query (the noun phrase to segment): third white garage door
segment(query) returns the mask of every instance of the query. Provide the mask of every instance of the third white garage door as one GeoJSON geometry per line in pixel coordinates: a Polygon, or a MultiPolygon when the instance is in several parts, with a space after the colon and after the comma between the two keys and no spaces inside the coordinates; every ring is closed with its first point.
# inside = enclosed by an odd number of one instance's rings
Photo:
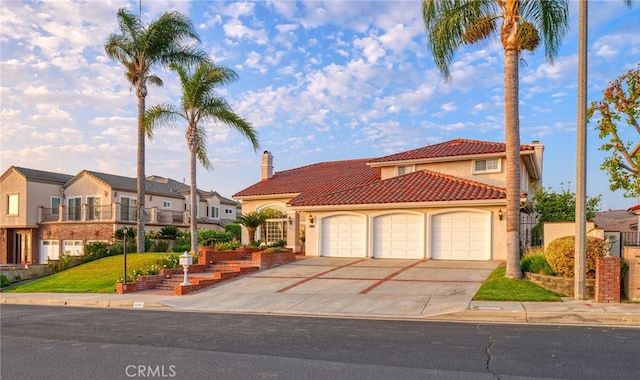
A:
{"type": "Polygon", "coordinates": [[[322,256],[335,257],[365,257],[366,251],[365,217],[356,215],[337,215],[328,217],[322,219],[321,246],[322,256]]]}
{"type": "Polygon", "coordinates": [[[478,212],[460,211],[434,215],[431,219],[431,259],[437,259],[460,260],[490,260],[489,245],[489,219],[488,214],[478,212]]]}
{"type": "Polygon", "coordinates": [[[374,243],[373,258],[379,258],[417,259],[424,258],[423,237],[424,236],[423,219],[421,215],[401,213],[383,215],[374,218],[374,232],[373,230],[374,243]]]}

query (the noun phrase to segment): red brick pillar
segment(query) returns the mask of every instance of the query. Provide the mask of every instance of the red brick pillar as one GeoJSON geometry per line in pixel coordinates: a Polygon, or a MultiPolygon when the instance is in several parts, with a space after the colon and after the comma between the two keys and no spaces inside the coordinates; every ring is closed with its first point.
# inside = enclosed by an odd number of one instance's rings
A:
{"type": "Polygon", "coordinates": [[[596,271],[595,294],[595,302],[602,303],[620,303],[620,273],[621,259],[618,257],[596,257],[596,271]]]}

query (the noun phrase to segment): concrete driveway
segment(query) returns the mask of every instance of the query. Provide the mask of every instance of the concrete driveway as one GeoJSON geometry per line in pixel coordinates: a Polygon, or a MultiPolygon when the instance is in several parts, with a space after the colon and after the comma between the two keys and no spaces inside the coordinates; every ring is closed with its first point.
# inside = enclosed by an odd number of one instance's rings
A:
{"type": "Polygon", "coordinates": [[[308,258],[257,273],[193,294],[164,300],[163,304],[180,309],[223,312],[264,313],[307,315],[391,318],[418,318],[466,310],[479,287],[501,262],[365,259],[327,258],[308,258]]]}

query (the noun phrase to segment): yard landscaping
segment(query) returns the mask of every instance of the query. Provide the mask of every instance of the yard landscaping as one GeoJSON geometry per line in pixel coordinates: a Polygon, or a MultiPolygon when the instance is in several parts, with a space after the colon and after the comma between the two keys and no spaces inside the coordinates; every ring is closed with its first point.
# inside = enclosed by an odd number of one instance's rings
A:
{"type": "MultiPolygon", "coordinates": [[[[122,279],[123,275],[124,264],[122,255],[108,257],[77,266],[27,283],[17,285],[2,291],[20,293],[49,292],[64,293],[114,293],[116,282],[122,279]]],[[[150,268],[168,254],[163,252],[161,253],[147,253],[127,254],[127,273],[130,277],[134,270],[150,268]]]]}
{"type": "Polygon", "coordinates": [[[487,280],[483,284],[474,297],[474,300],[491,301],[509,301],[532,302],[561,302],[560,296],[525,279],[510,279],[505,277],[506,267],[500,266],[494,270],[487,280]]]}

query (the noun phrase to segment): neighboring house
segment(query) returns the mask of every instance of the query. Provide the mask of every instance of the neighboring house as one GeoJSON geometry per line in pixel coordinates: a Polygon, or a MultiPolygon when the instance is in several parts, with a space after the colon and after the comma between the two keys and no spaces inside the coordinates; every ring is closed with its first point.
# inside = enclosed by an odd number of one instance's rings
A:
{"type": "MultiPolygon", "coordinates": [[[[2,202],[0,210],[1,241],[0,250],[0,264],[20,264],[45,263],[49,260],[56,260],[65,252],[75,255],[82,255],[85,243],[98,241],[111,242],[114,231],[124,227],[135,227],[137,218],[136,178],[127,177],[85,170],[74,176],[12,166],[0,177],[2,202]]],[[[146,232],[157,232],[164,226],[174,225],[185,231],[189,229],[189,185],[170,179],[157,176],[148,176],[146,183],[145,216],[146,232]]],[[[198,228],[222,230],[227,223],[235,221],[237,202],[224,198],[214,191],[208,192],[198,190],[200,201],[198,207],[198,228]]]]}
{"type": "MultiPolygon", "coordinates": [[[[274,173],[272,155],[265,151],[262,158],[262,180],[235,194],[233,198],[242,201],[242,213],[272,209],[278,211],[258,232],[258,237],[268,243],[282,239],[297,252],[302,249],[301,234],[304,234],[304,249],[307,256],[475,260],[506,260],[506,224],[504,220],[506,200],[505,144],[465,139],[458,139],[378,158],[325,162],[274,173]]],[[[521,145],[521,222],[530,219],[532,210],[526,194],[533,194],[533,187],[541,184],[543,145],[536,141],[530,145],[521,145]]],[[[522,236],[523,246],[528,239],[526,231],[522,236]]]]}

